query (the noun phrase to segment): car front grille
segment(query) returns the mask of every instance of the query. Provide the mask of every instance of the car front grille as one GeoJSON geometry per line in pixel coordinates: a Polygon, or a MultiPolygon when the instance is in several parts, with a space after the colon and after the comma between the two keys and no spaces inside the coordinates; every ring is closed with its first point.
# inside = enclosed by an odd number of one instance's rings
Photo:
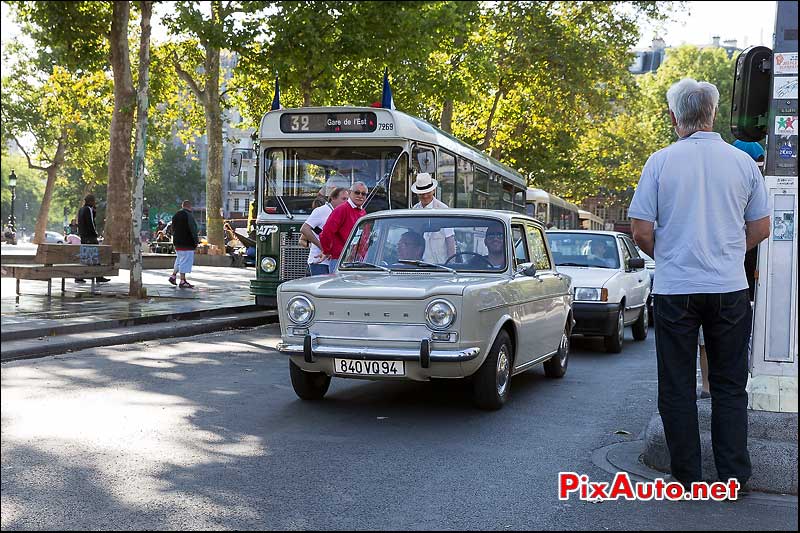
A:
{"type": "Polygon", "coordinates": [[[301,234],[298,232],[280,232],[280,250],[279,277],[280,281],[287,281],[304,277],[306,274],[309,249],[301,246],[298,243],[301,234]]]}

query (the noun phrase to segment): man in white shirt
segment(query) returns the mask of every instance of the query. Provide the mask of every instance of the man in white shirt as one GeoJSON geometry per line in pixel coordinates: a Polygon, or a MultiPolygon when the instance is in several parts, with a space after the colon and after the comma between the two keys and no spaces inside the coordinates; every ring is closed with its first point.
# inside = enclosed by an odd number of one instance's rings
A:
{"type": "MultiPolygon", "coordinates": [[[[434,232],[426,232],[424,235],[426,243],[425,253],[423,257],[424,261],[437,264],[444,264],[446,260],[454,255],[456,250],[454,232],[453,228],[447,228],[434,232]]],[[[428,173],[419,173],[410,190],[418,196],[419,202],[413,205],[412,209],[432,209],[449,208],[446,204],[435,198],[438,182],[428,173]]]]}
{"type": "Polygon", "coordinates": [[[310,276],[328,274],[330,261],[328,257],[323,254],[318,236],[321,233],[327,219],[336,207],[347,200],[349,196],[348,190],[343,187],[338,187],[333,189],[329,196],[329,201],[325,204],[314,209],[302,226],[301,233],[309,243],[308,271],[310,276]]]}

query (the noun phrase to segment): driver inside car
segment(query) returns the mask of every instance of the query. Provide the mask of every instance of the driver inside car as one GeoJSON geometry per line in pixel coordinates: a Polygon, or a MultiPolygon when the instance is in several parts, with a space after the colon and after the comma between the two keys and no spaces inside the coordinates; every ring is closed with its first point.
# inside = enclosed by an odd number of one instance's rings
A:
{"type": "Polygon", "coordinates": [[[489,269],[496,270],[504,270],[506,267],[506,258],[505,231],[502,225],[498,224],[489,226],[486,231],[484,242],[488,252],[487,256],[480,256],[474,257],[470,263],[472,268],[483,270],[489,269]]]}
{"type": "Polygon", "coordinates": [[[587,257],[589,261],[589,266],[600,266],[613,268],[614,266],[612,257],[609,255],[614,252],[607,245],[604,238],[603,240],[593,240],[590,245],[590,252],[587,257]]]}
{"type": "Polygon", "coordinates": [[[418,233],[414,231],[406,231],[400,238],[397,244],[397,248],[398,260],[422,260],[424,254],[426,243],[424,238],[418,233]]]}

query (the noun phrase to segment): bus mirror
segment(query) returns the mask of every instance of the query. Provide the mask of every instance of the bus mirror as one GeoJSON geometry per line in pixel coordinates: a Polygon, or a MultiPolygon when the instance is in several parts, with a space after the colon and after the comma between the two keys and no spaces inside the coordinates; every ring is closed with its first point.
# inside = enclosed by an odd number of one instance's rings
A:
{"type": "Polygon", "coordinates": [[[237,151],[232,153],[231,158],[229,177],[237,177],[240,173],[243,157],[243,152],[237,151]]]}
{"type": "Polygon", "coordinates": [[[732,94],[731,119],[731,132],[737,139],[748,142],[757,142],[762,140],[766,137],[768,125],[768,110],[771,99],[770,94],[772,55],[772,49],[762,46],[752,46],[743,51],[738,57],[735,65],[734,82],[732,94]]]}

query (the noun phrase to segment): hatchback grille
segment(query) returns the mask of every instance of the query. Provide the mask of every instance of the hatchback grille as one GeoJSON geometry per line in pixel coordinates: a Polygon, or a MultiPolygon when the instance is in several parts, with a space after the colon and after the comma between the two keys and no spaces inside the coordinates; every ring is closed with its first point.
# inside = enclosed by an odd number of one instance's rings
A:
{"type": "Polygon", "coordinates": [[[304,277],[306,274],[309,249],[301,246],[298,243],[301,234],[298,232],[280,232],[280,252],[279,275],[280,281],[287,281],[304,277]]]}

